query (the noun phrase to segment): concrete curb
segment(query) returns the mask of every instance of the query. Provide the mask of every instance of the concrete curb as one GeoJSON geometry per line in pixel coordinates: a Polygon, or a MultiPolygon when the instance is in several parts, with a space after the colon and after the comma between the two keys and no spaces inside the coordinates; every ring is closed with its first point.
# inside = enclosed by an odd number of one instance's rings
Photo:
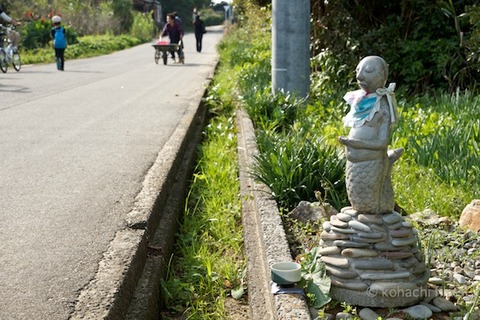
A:
{"type": "Polygon", "coordinates": [[[271,191],[267,186],[254,180],[251,174],[255,161],[255,157],[258,153],[253,125],[244,110],[238,110],[236,115],[239,160],[242,207],[244,234],[244,243],[247,260],[248,286],[249,302],[253,319],[265,320],[270,319],[294,319],[298,320],[311,319],[308,306],[303,295],[295,294],[282,294],[274,295],[271,288],[270,267],[274,263],[282,261],[293,261],[277,205],[271,196],[271,191]]]}
{"type": "Polygon", "coordinates": [[[158,296],[160,274],[164,273],[173,247],[174,236],[178,226],[179,216],[183,211],[184,205],[183,201],[194,164],[195,147],[199,143],[206,120],[206,108],[199,103],[204,92],[203,88],[192,100],[187,111],[172,135],[160,152],[145,178],[142,189],[136,198],[133,208],[128,214],[125,221],[126,227],[118,231],[104,254],[95,277],[81,290],[74,310],[68,319],[124,319],[128,317],[132,319],[156,319],[158,296]],[[155,235],[161,232],[160,240],[155,235]]]}

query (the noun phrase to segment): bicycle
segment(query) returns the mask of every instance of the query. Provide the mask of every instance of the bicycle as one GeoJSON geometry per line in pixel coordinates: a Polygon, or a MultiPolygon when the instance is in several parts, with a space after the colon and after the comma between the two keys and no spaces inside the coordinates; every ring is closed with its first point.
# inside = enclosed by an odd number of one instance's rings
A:
{"type": "Polygon", "coordinates": [[[6,73],[8,68],[9,63],[11,63],[14,69],[18,72],[21,68],[21,61],[20,54],[18,48],[20,37],[19,33],[16,31],[14,26],[10,26],[6,27],[0,24],[0,68],[3,73],[6,73]]]}

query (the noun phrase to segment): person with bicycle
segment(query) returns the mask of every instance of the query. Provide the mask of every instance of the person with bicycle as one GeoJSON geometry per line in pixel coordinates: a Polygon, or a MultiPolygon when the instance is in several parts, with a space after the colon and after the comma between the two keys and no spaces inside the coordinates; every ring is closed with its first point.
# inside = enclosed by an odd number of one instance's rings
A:
{"type": "Polygon", "coordinates": [[[5,21],[13,25],[18,25],[18,22],[13,18],[12,18],[6,14],[3,10],[1,4],[0,7],[0,17],[5,21]]]}
{"type": "MultiPolygon", "coordinates": [[[[178,47],[178,51],[179,63],[184,59],[183,49],[183,45],[181,42],[183,41],[184,31],[183,27],[181,23],[177,21],[174,13],[169,13],[167,16],[167,22],[164,27],[161,34],[160,39],[168,35],[170,40],[170,44],[176,44],[181,43],[178,47]]],[[[173,59],[175,59],[173,50],[171,53],[173,59]]]]}

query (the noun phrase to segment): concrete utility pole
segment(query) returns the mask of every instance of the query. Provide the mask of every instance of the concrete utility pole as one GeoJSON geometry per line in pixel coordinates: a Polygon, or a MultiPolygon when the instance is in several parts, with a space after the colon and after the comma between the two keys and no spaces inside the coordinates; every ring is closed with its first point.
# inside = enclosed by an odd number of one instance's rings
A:
{"type": "Polygon", "coordinates": [[[274,93],[280,90],[292,93],[300,97],[305,97],[309,94],[310,80],[310,0],[272,0],[272,20],[273,24],[272,37],[272,90],[274,93]]]}

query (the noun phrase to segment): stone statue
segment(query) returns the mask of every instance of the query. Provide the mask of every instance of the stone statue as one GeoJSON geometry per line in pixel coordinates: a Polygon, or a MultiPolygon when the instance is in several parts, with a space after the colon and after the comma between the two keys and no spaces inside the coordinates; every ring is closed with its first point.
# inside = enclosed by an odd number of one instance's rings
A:
{"type": "Polygon", "coordinates": [[[351,127],[348,137],[340,137],[339,142],[345,145],[347,162],[346,175],[347,193],[352,207],[359,212],[376,213],[388,213],[393,210],[395,202],[390,178],[392,165],[403,154],[403,149],[398,149],[386,152],[390,139],[392,127],[397,120],[396,103],[394,92],[395,84],[391,84],[388,88],[384,88],[388,74],[388,66],[382,58],[377,56],[370,56],[363,59],[359,64],[356,70],[356,78],[361,89],[347,93],[344,98],[352,108],[344,120],[346,126],[351,127]]]}
{"type": "Polygon", "coordinates": [[[391,307],[406,306],[422,300],[426,292],[426,285],[429,275],[422,253],[418,247],[418,239],[411,223],[394,210],[395,201],[391,181],[391,171],[393,163],[403,154],[403,149],[388,150],[392,129],[398,118],[394,93],[395,83],[385,88],[388,72],[388,64],[379,56],[369,56],[360,61],[356,70],[356,78],[361,89],[347,93],[344,98],[352,108],[344,119],[345,125],[351,128],[347,137],[340,137],[339,142],[345,145],[347,162],[346,171],[346,182],[348,196],[351,206],[342,208],[340,213],[333,215],[323,225],[320,244],[320,252],[332,285],[331,294],[334,299],[354,305],[377,307],[391,307]]]}

